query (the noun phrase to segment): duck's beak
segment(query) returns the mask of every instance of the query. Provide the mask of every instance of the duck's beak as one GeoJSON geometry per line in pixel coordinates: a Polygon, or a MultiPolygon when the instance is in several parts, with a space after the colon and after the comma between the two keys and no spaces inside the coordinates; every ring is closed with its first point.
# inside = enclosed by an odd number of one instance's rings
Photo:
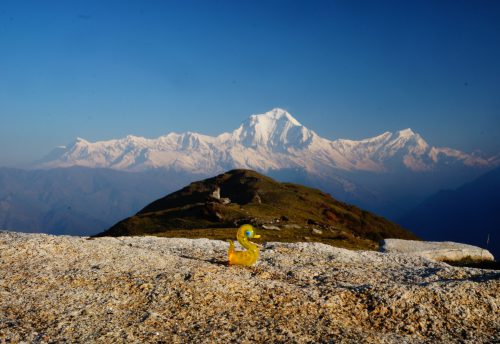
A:
{"type": "Polygon", "coordinates": [[[257,239],[261,237],[261,235],[254,235],[254,239],[255,237],[257,239]]]}

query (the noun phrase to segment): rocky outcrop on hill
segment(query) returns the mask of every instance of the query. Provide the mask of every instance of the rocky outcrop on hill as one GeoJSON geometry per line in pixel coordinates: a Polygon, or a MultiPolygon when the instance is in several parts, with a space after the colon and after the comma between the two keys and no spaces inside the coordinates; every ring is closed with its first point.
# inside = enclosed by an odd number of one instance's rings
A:
{"type": "Polygon", "coordinates": [[[454,267],[420,257],[367,251],[351,251],[318,243],[266,243],[262,245],[260,260],[252,267],[227,266],[226,261],[228,244],[218,240],[145,237],[111,237],[95,238],[56,236],[0,232],[0,342],[103,342],[152,343],[167,342],[275,342],[279,343],[330,342],[434,343],[439,342],[486,343],[500,340],[500,273],[496,271],[454,267]]]}
{"type": "Polygon", "coordinates": [[[493,255],[487,250],[476,246],[453,242],[434,242],[394,239],[385,239],[382,243],[381,250],[382,252],[411,254],[434,260],[443,261],[458,261],[466,259],[481,261],[493,261],[494,259],[493,255]]]}
{"type": "Polygon", "coordinates": [[[205,238],[220,240],[227,240],[233,238],[233,228],[248,223],[259,228],[259,233],[269,241],[280,242],[297,242],[308,241],[319,242],[350,249],[377,249],[379,241],[384,238],[417,239],[415,235],[396,224],[386,219],[351,205],[339,201],[319,190],[292,183],[282,183],[251,170],[235,169],[205,180],[194,182],[179,190],[149,204],[136,214],[119,222],[106,231],[96,236],[131,236],[154,235],[166,237],[205,238]]]}

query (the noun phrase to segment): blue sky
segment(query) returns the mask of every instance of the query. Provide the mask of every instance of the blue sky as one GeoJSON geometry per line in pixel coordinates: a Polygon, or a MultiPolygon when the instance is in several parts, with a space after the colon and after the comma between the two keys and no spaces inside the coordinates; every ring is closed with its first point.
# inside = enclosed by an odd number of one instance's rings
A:
{"type": "Polygon", "coordinates": [[[500,1],[220,1],[1,1],[0,5],[0,166],[21,164],[40,158],[54,146],[66,144],[78,136],[92,141],[120,137],[131,134],[153,138],[172,131],[195,131],[211,135],[234,129],[250,114],[263,112],[275,107],[283,107],[309,128],[330,139],[341,137],[358,139],[409,127],[418,132],[431,144],[458,148],[469,152],[478,149],[491,154],[500,152],[500,1]]]}

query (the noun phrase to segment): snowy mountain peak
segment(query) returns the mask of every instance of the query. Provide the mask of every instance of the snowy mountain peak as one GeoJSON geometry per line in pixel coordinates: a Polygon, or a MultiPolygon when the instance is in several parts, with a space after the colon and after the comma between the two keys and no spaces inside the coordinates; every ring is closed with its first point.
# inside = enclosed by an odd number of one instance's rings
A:
{"type": "Polygon", "coordinates": [[[403,138],[409,138],[413,137],[419,134],[417,134],[410,128],[406,128],[408,129],[404,129],[397,132],[397,136],[403,138]]]}
{"type": "Polygon", "coordinates": [[[68,145],[66,146],[68,147],[70,147],[75,146],[73,147],[81,146],[79,147],[87,146],[92,143],[82,138],[78,137],[73,141],[73,142],[68,145]]]}
{"type": "Polygon", "coordinates": [[[276,150],[285,150],[293,148],[299,148],[309,143],[314,135],[314,133],[303,126],[291,115],[286,111],[280,108],[276,108],[263,114],[253,115],[243,122],[240,127],[233,132],[232,136],[233,140],[240,143],[244,146],[253,148],[262,147],[267,147],[276,150]]]}
{"type": "Polygon", "coordinates": [[[499,158],[491,159],[462,152],[448,148],[438,148],[428,145],[422,137],[409,128],[395,132],[386,132],[375,137],[359,140],[338,139],[333,141],[321,137],[304,126],[285,110],[277,108],[262,114],[253,114],[232,132],[213,137],[191,132],[167,134],[156,139],[151,139],[130,135],[125,138],[91,143],[79,137],[71,145],[55,149],[35,166],[44,168],[76,166],[98,167],[137,171],[155,168],[165,168],[199,174],[211,174],[234,168],[248,168],[263,172],[282,169],[301,169],[312,175],[331,175],[335,170],[380,172],[400,170],[425,171],[433,170],[446,165],[466,166],[483,168],[500,163],[499,158]]]}
{"type": "Polygon", "coordinates": [[[251,118],[265,118],[273,121],[282,120],[288,121],[294,125],[299,126],[301,126],[301,123],[293,117],[290,113],[283,109],[279,108],[275,108],[263,114],[253,115],[252,114],[251,118]]]}
{"type": "Polygon", "coordinates": [[[128,135],[124,138],[129,141],[134,141],[139,140],[144,138],[133,135],[128,135]]]}

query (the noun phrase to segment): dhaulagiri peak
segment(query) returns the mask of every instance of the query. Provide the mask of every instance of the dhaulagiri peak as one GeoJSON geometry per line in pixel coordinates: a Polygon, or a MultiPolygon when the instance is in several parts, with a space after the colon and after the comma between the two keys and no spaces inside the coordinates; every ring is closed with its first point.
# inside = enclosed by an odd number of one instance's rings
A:
{"type": "Polygon", "coordinates": [[[296,119],[287,111],[281,108],[277,107],[278,108],[273,108],[273,109],[262,114],[254,114],[250,116],[250,120],[255,119],[265,119],[275,121],[281,120],[285,120],[297,126],[301,126],[301,123],[296,119]]]}
{"type": "Polygon", "coordinates": [[[407,129],[400,130],[395,133],[395,137],[401,140],[408,142],[414,142],[418,144],[420,146],[424,148],[428,146],[428,144],[419,134],[415,132],[410,128],[405,128],[407,129]]]}
{"type": "Polygon", "coordinates": [[[240,142],[245,146],[250,147],[261,145],[269,147],[280,147],[297,144],[302,145],[309,141],[316,135],[313,131],[306,128],[287,111],[280,108],[275,108],[262,114],[253,114],[236,129],[232,134],[234,140],[240,142]]]}
{"type": "Polygon", "coordinates": [[[400,130],[397,132],[398,136],[403,137],[411,137],[417,135],[411,128],[405,128],[407,129],[400,130]]]}

